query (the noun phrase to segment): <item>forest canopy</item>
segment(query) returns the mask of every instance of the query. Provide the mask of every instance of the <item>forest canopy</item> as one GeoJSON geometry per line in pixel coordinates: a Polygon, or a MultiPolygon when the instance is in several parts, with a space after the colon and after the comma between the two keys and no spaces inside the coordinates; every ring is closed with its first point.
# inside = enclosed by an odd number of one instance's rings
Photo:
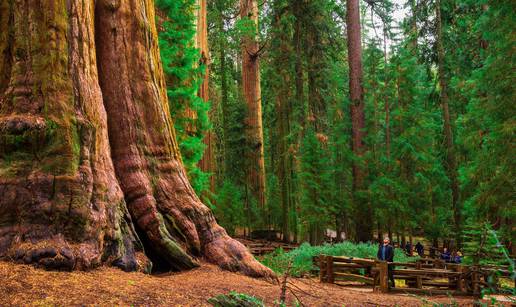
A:
{"type": "MultiPolygon", "coordinates": [[[[298,1],[278,0],[262,2],[256,1],[215,0],[207,2],[209,54],[209,126],[203,114],[195,122],[211,129],[215,138],[209,147],[212,169],[207,170],[215,184],[211,188],[206,184],[195,191],[209,200],[219,222],[233,234],[262,229],[273,229],[281,232],[284,240],[321,244],[328,228],[354,241],[373,240],[386,234],[399,242],[410,241],[414,236],[423,237],[437,245],[439,241],[461,246],[464,240],[473,240],[475,230],[488,226],[497,230],[506,246],[512,248],[515,235],[514,174],[515,91],[514,86],[514,3],[510,1],[430,0],[388,1],[348,1],[330,0],[298,1]],[[259,98],[248,102],[248,65],[243,62],[250,55],[259,66],[259,77],[253,79],[261,89],[259,98]],[[263,172],[266,188],[262,190],[254,179],[257,172],[263,172]],[[263,147],[264,169],[254,154],[263,147]],[[262,135],[256,131],[255,116],[261,116],[262,135]],[[249,6],[256,6],[257,15],[241,14],[249,6]],[[253,103],[261,104],[261,114],[255,113],[253,103]],[[354,21],[350,19],[349,9],[358,11],[354,21]]],[[[200,144],[182,151],[188,156],[193,152],[205,152],[205,146],[200,144]]],[[[192,164],[190,179],[197,180],[199,169],[192,164]]],[[[190,104],[202,114],[206,109],[198,107],[193,96],[190,104]]],[[[186,42],[185,51],[195,47],[186,42]]],[[[197,17],[192,13],[190,27],[197,17]]]]}

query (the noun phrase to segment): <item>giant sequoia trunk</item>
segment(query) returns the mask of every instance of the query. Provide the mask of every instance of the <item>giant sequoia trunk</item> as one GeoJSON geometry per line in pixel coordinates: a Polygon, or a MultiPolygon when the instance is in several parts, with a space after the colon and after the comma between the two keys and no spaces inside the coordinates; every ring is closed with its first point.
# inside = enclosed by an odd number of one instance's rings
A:
{"type": "Polygon", "coordinates": [[[187,269],[198,265],[198,258],[202,256],[224,268],[255,276],[271,276],[272,272],[257,262],[242,244],[230,238],[216,222],[210,210],[199,201],[189,183],[182,165],[169,113],[163,74],[158,51],[153,1],[143,0],[108,1],[18,1],[0,0],[0,27],[7,30],[0,35],[0,192],[0,257],[58,269],[88,269],[106,262],[131,271],[146,264],[144,253],[161,269],[187,269]]]}
{"type": "MultiPolygon", "coordinates": [[[[365,126],[364,103],[362,78],[363,79],[361,52],[360,13],[358,0],[347,0],[347,16],[346,20],[347,24],[348,44],[349,70],[350,111],[352,122],[352,138],[351,145],[354,155],[359,158],[363,157],[365,150],[364,140],[365,134],[365,126]]],[[[372,214],[372,210],[369,204],[363,202],[363,198],[357,195],[358,192],[364,189],[365,171],[365,167],[361,165],[360,161],[354,161],[352,166],[354,200],[356,215],[355,223],[356,225],[356,240],[365,242],[372,239],[372,225],[370,221],[372,214]]]]}
{"type": "MultiPolygon", "coordinates": [[[[248,184],[252,194],[260,207],[263,208],[265,204],[265,169],[263,139],[262,113],[261,100],[260,74],[259,61],[259,46],[256,37],[243,37],[242,48],[242,81],[243,95],[247,105],[247,137],[250,148],[249,153],[249,165],[248,184]]],[[[257,0],[240,0],[240,10],[241,18],[250,20],[258,31],[258,5],[257,0]]]]}

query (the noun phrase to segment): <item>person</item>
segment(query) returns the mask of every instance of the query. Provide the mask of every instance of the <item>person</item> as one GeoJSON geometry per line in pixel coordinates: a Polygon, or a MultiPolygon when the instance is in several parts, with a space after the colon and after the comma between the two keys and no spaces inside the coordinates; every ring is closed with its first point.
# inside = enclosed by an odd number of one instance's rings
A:
{"type": "MultiPolygon", "coordinates": [[[[390,244],[390,239],[386,236],[383,241],[383,244],[380,244],[377,254],[377,258],[380,260],[389,262],[393,262],[394,256],[394,249],[390,244]]],[[[393,272],[392,267],[390,264],[388,267],[388,274],[389,280],[391,284],[391,287],[395,287],[394,275],[393,272]]]]}
{"type": "Polygon", "coordinates": [[[412,246],[410,242],[407,242],[405,247],[406,253],[408,256],[412,256],[412,246]]]}
{"type": "Polygon", "coordinates": [[[445,247],[444,246],[443,251],[440,256],[440,258],[446,262],[450,262],[452,259],[451,260],[451,255],[447,248],[445,247]]]}
{"type": "Polygon", "coordinates": [[[424,246],[419,242],[418,241],[415,247],[417,252],[420,257],[423,257],[424,255],[424,246]]]}
{"type": "Polygon", "coordinates": [[[462,253],[459,251],[458,250],[454,257],[454,262],[458,264],[460,264],[462,261],[462,253]]]}

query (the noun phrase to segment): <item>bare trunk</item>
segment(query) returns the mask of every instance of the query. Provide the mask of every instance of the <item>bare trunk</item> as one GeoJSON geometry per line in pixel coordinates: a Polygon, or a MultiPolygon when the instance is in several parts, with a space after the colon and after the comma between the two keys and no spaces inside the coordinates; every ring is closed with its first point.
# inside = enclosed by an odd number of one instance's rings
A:
{"type": "Polygon", "coordinates": [[[283,241],[288,242],[290,241],[289,225],[291,205],[291,174],[290,170],[291,162],[291,157],[288,150],[289,146],[287,137],[290,135],[290,115],[291,111],[290,98],[292,96],[291,89],[291,78],[288,69],[284,64],[289,62],[289,57],[292,52],[288,43],[288,38],[286,30],[282,28],[280,11],[275,7],[275,16],[274,31],[278,44],[277,53],[274,59],[274,66],[276,69],[276,73],[280,76],[281,84],[275,83],[274,90],[276,98],[277,128],[277,147],[278,159],[277,176],[279,183],[282,207],[282,225],[283,241]]]}
{"type": "Polygon", "coordinates": [[[390,113],[389,96],[388,92],[389,84],[388,64],[387,47],[387,30],[384,24],[384,66],[385,84],[384,93],[384,97],[385,119],[385,138],[386,154],[387,160],[390,160],[391,141],[390,126],[390,113]]]}
{"type": "MultiPolygon", "coordinates": [[[[261,209],[265,207],[265,171],[263,139],[262,115],[259,59],[259,47],[255,36],[243,38],[242,47],[242,83],[243,95],[247,105],[247,119],[246,123],[248,131],[248,143],[250,147],[249,154],[249,165],[248,184],[252,194],[261,209]]],[[[240,8],[241,18],[247,18],[254,23],[257,31],[258,27],[258,5],[257,0],[240,0],[240,8]]]]}
{"type": "Polygon", "coordinates": [[[133,0],[115,4],[107,0],[97,0],[95,8],[87,2],[80,5],[73,1],[67,7],[64,0],[24,6],[10,2],[9,28],[21,34],[7,44],[10,50],[20,50],[12,59],[10,87],[0,96],[2,140],[9,140],[12,133],[27,135],[27,144],[40,147],[2,147],[1,173],[11,175],[1,177],[0,186],[2,193],[0,217],[9,221],[0,230],[0,256],[12,256],[28,263],[38,263],[50,268],[85,269],[107,262],[129,270],[137,267],[135,246],[139,249],[132,221],[150,259],[161,269],[187,269],[197,265],[197,258],[202,256],[225,269],[243,272],[252,276],[272,276],[271,271],[257,262],[242,244],[230,238],[216,222],[210,210],[199,201],[188,181],[180,157],[168,108],[165,83],[158,50],[153,1],[133,0]],[[3,162],[14,152],[18,163],[7,165],[3,162]],[[31,46],[30,42],[39,42],[39,46],[31,46]]]}
{"type": "Polygon", "coordinates": [[[448,87],[448,82],[446,76],[445,57],[445,53],[443,45],[442,22],[440,4],[440,0],[435,3],[436,7],[437,37],[436,41],[437,45],[438,63],[438,70],[440,90],[440,101],[442,109],[444,128],[444,136],[446,148],[446,157],[447,163],[446,167],[448,175],[450,179],[452,195],[452,207],[454,215],[455,230],[457,234],[456,240],[460,245],[461,239],[461,212],[459,196],[459,187],[457,171],[455,151],[449,106],[448,87]]]}
{"type": "MultiPolygon", "coordinates": [[[[347,0],[347,23],[348,45],[349,69],[350,109],[352,124],[352,150],[355,156],[359,159],[363,157],[365,150],[364,140],[365,134],[365,120],[363,90],[363,78],[361,53],[360,13],[358,0],[347,0]]],[[[354,161],[352,170],[353,180],[354,203],[356,208],[356,237],[357,241],[367,241],[372,239],[372,227],[370,221],[372,214],[371,206],[357,197],[356,193],[364,188],[365,170],[361,163],[354,161]]]]}
{"type": "MultiPolygon", "coordinates": [[[[201,56],[200,59],[200,65],[205,66],[203,80],[199,89],[198,96],[205,102],[209,102],[209,73],[210,57],[208,41],[207,16],[207,0],[197,0],[197,23],[196,42],[196,46],[200,51],[201,56]]],[[[211,173],[210,180],[210,189],[213,193],[215,190],[215,178],[214,174],[215,170],[215,159],[214,154],[215,136],[211,130],[206,133],[203,141],[206,146],[203,156],[199,163],[199,165],[202,171],[207,173],[211,173]]]]}

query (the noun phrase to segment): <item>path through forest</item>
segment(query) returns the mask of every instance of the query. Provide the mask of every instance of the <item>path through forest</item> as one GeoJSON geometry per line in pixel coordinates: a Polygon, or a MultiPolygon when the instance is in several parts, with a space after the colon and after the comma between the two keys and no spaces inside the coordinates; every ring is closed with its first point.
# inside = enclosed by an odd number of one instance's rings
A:
{"type": "MultiPolygon", "coordinates": [[[[199,268],[185,272],[155,276],[138,273],[128,273],[112,268],[102,268],[88,272],[59,272],[36,269],[30,266],[0,262],[0,306],[38,305],[47,306],[55,305],[64,306],[78,305],[125,306],[209,306],[206,300],[216,295],[233,291],[250,294],[263,299],[269,307],[279,298],[280,288],[265,281],[251,278],[222,270],[213,265],[206,264],[199,268]]],[[[405,295],[393,295],[377,294],[364,289],[359,290],[340,287],[335,285],[321,284],[317,281],[304,279],[293,279],[294,287],[298,288],[296,294],[305,306],[367,306],[415,306],[424,304],[423,300],[405,295]]],[[[455,298],[461,307],[474,304],[472,298],[455,298]]],[[[451,299],[442,296],[430,298],[432,302],[450,303],[451,299]]],[[[295,297],[289,294],[289,301],[295,297]]]]}

